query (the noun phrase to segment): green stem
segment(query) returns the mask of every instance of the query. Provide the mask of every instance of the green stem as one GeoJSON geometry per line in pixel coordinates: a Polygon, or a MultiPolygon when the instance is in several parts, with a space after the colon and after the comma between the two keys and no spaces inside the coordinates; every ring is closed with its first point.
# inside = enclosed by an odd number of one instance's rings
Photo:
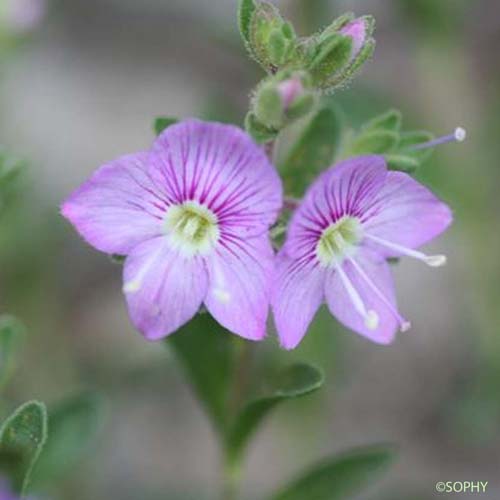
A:
{"type": "MultiPolygon", "coordinates": [[[[229,400],[227,408],[228,416],[226,421],[230,427],[234,419],[237,415],[245,399],[250,375],[253,353],[253,344],[248,341],[239,341],[239,351],[236,357],[235,366],[234,381],[232,389],[229,396],[229,400]]],[[[235,461],[230,455],[225,443],[223,443],[222,464],[223,464],[222,475],[223,488],[222,495],[222,500],[236,500],[238,496],[241,478],[241,469],[239,460],[235,461]]]]}

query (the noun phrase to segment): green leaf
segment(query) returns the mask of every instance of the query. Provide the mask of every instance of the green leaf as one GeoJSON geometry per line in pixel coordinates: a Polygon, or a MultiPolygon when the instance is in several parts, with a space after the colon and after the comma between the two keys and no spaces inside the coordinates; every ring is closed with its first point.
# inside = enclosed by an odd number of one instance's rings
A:
{"type": "Polygon", "coordinates": [[[250,26],[253,14],[255,10],[255,5],[254,0],[239,0],[238,17],[238,22],[241,35],[244,41],[248,44],[250,40],[250,26]]]}
{"type": "Polygon", "coordinates": [[[4,387],[8,381],[13,371],[15,363],[15,355],[18,351],[19,345],[25,330],[23,325],[14,317],[6,315],[0,317],[0,389],[4,387]]]}
{"type": "Polygon", "coordinates": [[[102,414],[102,399],[95,394],[86,392],[68,398],[61,402],[49,412],[50,435],[33,471],[34,483],[39,484],[43,482],[49,482],[62,477],[76,465],[78,461],[89,448],[98,430],[102,414]]]}
{"type": "Polygon", "coordinates": [[[47,438],[47,415],[45,405],[36,401],[31,401],[21,406],[4,422],[0,431],[0,470],[8,477],[15,492],[22,495],[26,492],[30,481],[31,472],[47,438]]]}
{"type": "Polygon", "coordinates": [[[315,85],[321,88],[326,88],[330,87],[332,78],[343,68],[347,65],[351,56],[353,42],[351,37],[345,36],[338,34],[333,34],[328,39],[321,43],[317,50],[317,54],[314,58],[309,68],[315,85]]]}
{"type": "Polygon", "coordinates": [[[413,172],[419,167],[420,163],[418,160],[413,157],[405,155],[399,154],[392,154],[385,156],[387,163],[389,169],[393,170],[397,170],[409,173],[413,172]]]}
{"type": "Polygon", "coordinates": [[[22,160],[9,154],[8,152],[3,149],[0,149],[0,188],[8,184],[14,180],[25,166],[25,162],[22,160]]]}
{"type": "Polygon", "coordinates": [[[169,117],[157,117],[154,122],[154,131],[157,136],[159,135],[165,130],[172,125],[176,124],[179,120],[177,118],[169,117]]]}
{"type": "Polygon", "coordinates": [[[420,164],[427,160],[433,154],[433,149],[413,150],[412,147],[419,144],[425,143],[434,139],[434,135],[425,131],[409,131],[401,134],[400,141],[398,147],[398,152],[407,156],[410,156],[416,159],[420,164]]]}
{"type": "Polygon", "coordinates": [[[285,21],[281,16],[278,9],[272,4],[264,1],[259,1],[253,12],[249,28],[249,44],[251,52],[264,69],[269,72],[276,69],[270,57],[269,44],[271,34],[277,30],[281,30],[285,21]]]}
{"type": "Polygon", "coordinates": [[[334,158],[339,146],[342,128],[338,113],[332,105],[323,105],[301,129],[290,150],[284,155],[284,159],[279,164],[279,169],[283,175],[286,194],[298,197],[302,195],[311,181],[323,170],[332,165],[334,158]]]}
{"type": "Polygon", "coordinates": [[[269,389],[268,394],[246,405],[237,417],[228,436],[227,447],[229,462],[236,463],[241,457],[250,439],[264,419],[278,403],[309,394],[322,386],[324,379],[323,375],[317,368],[304,364],[295,364],[280,372],[273,382],[273,387],[269,389]]]}
{"type": "Polygon", "coordinates": [[[198,397],[203,404],[216,430],[223,434],[226,428],[226,407],[231,379],[232,363],[233,337],[207,313],[199,313],[189,323],[182,327],[165,341],[166,345],[171,348],[183,367],[198,397]]]}
{"type": "Polygon", "coordinates": [[[349,156],[364,154],[382,154],[390,152],[398,145],[399,137],[397,133],[386,130],[375,130],[371,131],[365,132],[356,137],[348,148],[349,156]]]}
{"type": "Polygon", "coordinates": [[[283,125],[284,115],[283,103],[279,93],[275,85],[271,83],[264,86],[258,90],[253,108],[257,120],[267,128],[272,129],[278,129],[283,125]]]}
{"type": "Polygon", "coordinates": [[[279,492],[270,498],[270,500],[345,500],[361,491],[386,471],[394,458],[394,449],[388,446],[374,446],[354,449],[337,456],[325,460],[317,464],[279,492]]]}
{"type": "Polygon", "coordinates": [[[402,116],[401,112],[395,109],[391,109],[367,122],[362,129],[363,131],[380,130],[386,130],[395,132],[399,132],[401,128],[402,120],[402,116]]]}
{"type": "Polygon", "coordinates": [[[269,142],[275,139],[279,132],[275,129],[267,127],[259,121],[255,114],[250,112],[246,115],[245,122],[245,129],[252,137],[257,143],[261,144],[269,142]]]}

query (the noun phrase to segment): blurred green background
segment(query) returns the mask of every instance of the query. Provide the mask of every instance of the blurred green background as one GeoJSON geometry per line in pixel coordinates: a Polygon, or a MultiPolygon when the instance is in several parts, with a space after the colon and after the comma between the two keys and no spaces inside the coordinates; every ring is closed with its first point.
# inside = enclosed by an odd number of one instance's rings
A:
{"type": "MultiPolygon", "coordinates": [[[[57,211],[60,201],[99,165],[122,154],[146,149],[153,139],[152,120],[157,115],[200,116],[242,123],[251,90],[263,74],[245,54],[236,29],[236,0],[54,0],[43,23],[8,54],[2,53],[0,67],[0,143],[30,163],[2,204],[0,224],[0,311],[17,315],[27,324],[28,334],[15,377],[8,390],[9,407],[33,397],[51,403],[79,389],[95,390],[105,395],[107,418],[87,458],[48,493],[55,499],[89,500],[215,499],[219,477],[218,452],[212,431],[169,353],[161,344],[148,344],[129,325],[121,291],[121,268],[82,242],[57,211]]],[[[358,498],[366,500],[424,500],[440,496],[435,491],[436,481],[489,481],[488,491],[481,498],[500,499],[500,291],[500,142],[497,135],[500,128],[500,3],[496,0],[284,0],[277,2],[303,35],[312,33],[346,10],[377,17],[375,57],[349,88],[331,97],[341,105],[352,127],[392,106],[403,110],[407,128],[422,128],[444,135],[460,124],[469,130],[467,143],[441,147],[418,175],[454,208],[456,222],[450,231],[431,246],[449,256],[449,265],[437,271],[407,260],[394,267],[400,306],[414,327],[389,347],[377,346],[339,327],[323,310],[301,347],[290,354],[280,350],[274,334],[256,350],[267,364],[299,359],[322,365],[328,377],[325,387],[312,397],[282,406],[271,418],[252,446],[244,486],[244,498],[257,500],[317,458],[354,445],[389,442],[399,445],[399,459],[386,478],[358,498]]]]}

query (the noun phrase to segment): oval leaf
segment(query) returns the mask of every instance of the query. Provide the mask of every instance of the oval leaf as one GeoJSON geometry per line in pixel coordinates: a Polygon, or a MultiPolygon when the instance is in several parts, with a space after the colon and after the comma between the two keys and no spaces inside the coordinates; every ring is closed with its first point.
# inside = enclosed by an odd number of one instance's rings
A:
{"type": "Polygon", "coordinates": [[[102,412],[102,400],[96,394],[84,393],[66,399],[49,412],[50,435],[35,467],[33,475],[36,484],[49,481],[63,476],[68,470],[72,468],[88,449],[98,430],[102,412]]]}
{"type": "Polygon", "coordinates": [[[18,349],[21,340],[24,334],[24,326],[14,317],[5,315],[0,317],[0,388],[3,388],[11,376],[15,362],[15,355],[18,349]]]}
{"type": "Polygon", "coordinates": [[[238,461],[250,439],[264,419],[277,404],[286,400],[306,395],[320,388],[324,380],[323,374],[316,368],[306,364],[296,364],[287,368],[277,376],[273,383],[273,388],[267,395],[249,403],[238,415],[228,436],[227,449],[229,461],[234,463],[238,461]]]}
{"type": "Polygon", "coordinates": [[[202,313],[197,315],[187,324],[166,340],[165,344],[170,347],[182,365],[197,395],[203,403],[216,429],[223,434],[225,430],[226,406],[231,378],[233,337],[207,313],[202,313]]]}
{"type": "Polygon", "coordinates": [[[31,472],[39,456],[47,437],[47,416],[45,404],[35,401],[31,401],[18,408],[4,423],[0,431],[0,470],[10,479],[13,490],[23,496],[29,484],[31,472]]]}
{"type": "Polygon", "coordinates": [[[296,138],[291,149],[287,152],[279,163],[279,169],[283,175],[286,194],[292,196],[301,196],[310,182],[323,170],[332,165],[340,142],[341,134],[341,124],[338,114],[333,106],[325,105],[316,112],[310,120],[303,125],[296,138]]]}
{"type": "Polygon", "coordinates": [[[385,446],[374,446],[355,449],[325,460],[317,464],[269,499],[272,500],[328,500],[345,500],[359,492],[385,472],[395,457],[393,447],[385,446]]]}

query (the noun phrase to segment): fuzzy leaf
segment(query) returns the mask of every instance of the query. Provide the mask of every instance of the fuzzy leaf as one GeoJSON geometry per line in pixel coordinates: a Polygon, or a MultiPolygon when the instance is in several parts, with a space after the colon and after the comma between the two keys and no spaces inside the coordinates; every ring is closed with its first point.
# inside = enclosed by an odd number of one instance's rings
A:
{"type": "Polygon", "coordinates": [[[285,22],[276,7],[270,3],[264,2],[259,2],[255,7],[249,28],[249,45],[252,53],[256,59],[263,67],[267,72],[276,69],[270,56],[269,45],[271,34],[277,30],[281,30],[285,22]]]}
{"type": "Polygon", "coordinates": [[[169,117],[157,117],[154,122],[154,131],[157,136],[159,135],[165,130],[172,125],[176,124],[179,120],[177,118],[169,117]]]}
{"type": "Polygon", "coordinates": [[[334,34],[320,44],[317,49],[317,53],[312,62],[309,69],[313,78],[314,84],[322,88],[329,88],[331,79],[347,65],[351,56],[352,50],[352,38],[338,34],[334,34]]]}
{"type": "Polygon", "coordinates": [[[39,456],[47,437],[47,415],[45,405],[36,401],[31,401],[21,406],[9,417],[5,420],[0,431],[0,470],[10,480],[13,490],[17,493],[22,495],[26,492],[30,482],[31,472],[39,456]]]}
{"type": "Polygon", "coordinates": [[[282,100],[275,86],[273,84],[264,86],[259,90],[255,100],[254,111],[257,120],[267,128],[272,129],[279,129],[283,124],[284,116],[284,112],[282,100]]]}
{"type": "Polygon", "coordinates": [[[207,313],[199,313],[191,321],[165,340],[165,344],[171,349],[181,364],[195,392],[204,405],[207,412],[215,428],[219,433],[224,434],[226,427],[226,405],[230,383],[232,367],[232,336],[207,313]]]}
{"type": "Polygon", "coordinates": [[[408,132],[402,133],[400,137],[400,142],[398,146],[398,152],[407,156],[409,156],[417,160],[420,164],[427,160],[431,156],[433,152],[432,148],[420,150],[412,150],[412,146],[424,143],[434,139],[433,134],[425,131],[412,131],[408,132]]]}
{"type": "Polygon", "coordinates": [[[354,139],[348,149],[349,155],[372,154],[383,154],[391,151],[398,145],[399,138],[397,133],[386,130],[376,130],[372,131],[364,132],[354,139]]]}
{"type": "Polygon", "coordinates": [[[24,326],[14,317],[6,315],[0,317],[0,388],[4,387],[8,381],[14,368],[15,362],[15,355],[19,347],[20,341],[24,334],[24,326]]]}
{"type": "Polygon", "coordinates": [[[255,10],[255,5],[254,0],[239,0],[238,17],[238,22],[241,35],[246,44],[248,44],[250,40],[250,26],[252,17],[255,10]]]}
{"type": "Polygon", "coordinates": [[[261,144],[272,141],[276,138],[278,134],[277,130],[266,126],[260,122],[254,113],[248,113],[245,119],[245,128],[247,132],[251,135],[255,142],[261,144]]]}
{"type": "Polygon", "coordinates": [[[49,419],[50,435],[33,471],[34,483],[39,484],[43,482],[49,482],[62,477],[75,466],[78,461],[88,449],[96,435],[102,415],[102,401],[97,395],[89,393],[83,393],[69,398],[60,403],[49,412],[49,419]]]}
{"type": "Polygon", "coordinates": [[[239,414],[228,436],[227,449],[231,462],[237,462],[241,457],[250,439],[265,418],[275,406],[284,401],[309,394],[320,388],[324,381],[323,375],[318,369],[306,364],[295,364],[285,369],[276,377],[268,394],[248,404],[239,414]]]}
{"type": "Polygon", "coordinates": [[[405,172],[410,173],[414,172],[420,165],[420,162],[416,159],[414,157],[401,154],[391,154],[385,156],[386,161],[389,169],[392,170],[396,170],[405,172]]]}
{"type": "Polygon", "coordinates": [[[355,449],[325,460],[317,464],[279,492],[270,498],[270,500],[345,500],[361,491],[385,472],[393,460],[395,454],[393,449],[388,446],[375,446],[355,449]]]}
{"type": "Polygon", "coordinates": [[[311,181],[323,170],[332,165],[340,142],[341,132],[341,124],[338,114],[331,105],[323,105],[302,128],[291,149],[284,155],[284,159],[278,163],[284,180],[286,194],[292,196],[301,196],[311,181]]]}
{"type": "Polygon", "coordinates": [[[386,130],[395,132],[399,132],[401,128],[402,120],[402,116],[401,112],[395,109],[392,109],[374,118],[365,124],[362,129],[363,131],[380,130],[386,130]]]}

